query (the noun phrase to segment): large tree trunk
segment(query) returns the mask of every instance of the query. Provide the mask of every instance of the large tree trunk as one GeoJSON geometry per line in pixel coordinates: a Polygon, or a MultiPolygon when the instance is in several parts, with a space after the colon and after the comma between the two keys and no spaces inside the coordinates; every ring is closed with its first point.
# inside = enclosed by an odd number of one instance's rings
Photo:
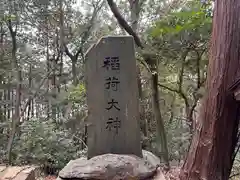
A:
{"type": "Polygon", "coordinates": [[[234,99],[233,94],[229,91],[229,87],[233,84],[240,72],[240,22],[240,1],[230,0],[217,0],[215,3],[212,37],[212,43],[209,64],[207,82],[207,90],[201,111],[200,121],[196,129],[187,158],[181,172],[180,176],[181,180],[227,180],[230,174],[232,166],[232,158],[237,140],[237,133],[239,121],[239,104],[234,99]]]}

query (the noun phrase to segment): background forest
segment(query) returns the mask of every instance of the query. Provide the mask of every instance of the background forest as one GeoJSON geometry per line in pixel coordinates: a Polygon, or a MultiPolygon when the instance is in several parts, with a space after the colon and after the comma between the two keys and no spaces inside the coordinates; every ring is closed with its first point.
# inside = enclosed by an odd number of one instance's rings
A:
{"type": "MultiPolygon", "coordinates": [[[[101,37],[107,35],[128,35],[125,29],[114,16],[109,7],[111,1],[95,0],[0,0],[0,131],[0,163],[21,164],[36,164],[46,167],[52,166],[51,171],[55,172],[65,166],[68,161],[85,155],[87,148],[87,112],[84,70],[85,61],[84,56],[87,49],[101,37]]],[[[208,52],[212,23],[212,5],[210,1],[188,0],[116,0],[115,2],[121,15],[128,23],[139,39],[140,43],[136,45],[136,55],[138,62],[139,89],[142,141],[142,147],[162,157],[164,163],[173,166],[180,166],[185,159],[191,140],[192,135],[198,122],[199,104],[203,95],[208,61],[208,52]],[[164,127],[158,125],[163,121],[164,127]],[[154,103],[157,97],[158,106],[154,103]]],[[[240,170],[239,164],[240,158],[236,156],[232,174],[233,178],[240,170]]]]}

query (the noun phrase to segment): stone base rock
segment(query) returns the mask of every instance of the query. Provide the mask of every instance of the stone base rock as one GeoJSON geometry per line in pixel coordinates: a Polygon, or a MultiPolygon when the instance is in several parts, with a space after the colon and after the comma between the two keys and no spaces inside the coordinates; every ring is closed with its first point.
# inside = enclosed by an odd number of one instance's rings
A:
{"type": "Polygon", "coordinates": [[[160,165],[160,159],[155,155],[151,152],[144,150],[142,150],[143,158],[146,162],[148,162],[151,166],[155,166],[156,167],[160,165]]]}
{"type": "Polygon", "coordinates": [[[37,169],[39,169],[35,166],[6,166],[0,165],[0,180],[36,180],[35,174],[37,169]]]}
{"type": "Polygon", "coordinates": [[[88,160],[86,158],[82,158],[70,161],[59,173],[58,180],[63,179],[81,179],[102,180],[127,180],[132,179],[141,180],[150,179],[157,174],[157,162],[161,163],[160,162],[155,155],[151,154],[151,160],[149,163],[146,159],[150,154],[144,153],[147,154],[144,159],[138,157],[134,155],[106,154],[94,157],[88,160]]]}

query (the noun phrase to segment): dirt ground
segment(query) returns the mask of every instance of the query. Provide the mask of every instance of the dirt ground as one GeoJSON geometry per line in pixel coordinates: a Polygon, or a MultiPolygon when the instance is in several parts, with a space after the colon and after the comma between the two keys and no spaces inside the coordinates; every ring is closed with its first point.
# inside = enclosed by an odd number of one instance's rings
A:
{"type": "Polygon", "coordinates": [[[155,176],[153,180],[179,180],[180,167],[173,167],[167,172],[163,170],[164,169],[159,168],[159,171],[157,175],[155,176]]]}

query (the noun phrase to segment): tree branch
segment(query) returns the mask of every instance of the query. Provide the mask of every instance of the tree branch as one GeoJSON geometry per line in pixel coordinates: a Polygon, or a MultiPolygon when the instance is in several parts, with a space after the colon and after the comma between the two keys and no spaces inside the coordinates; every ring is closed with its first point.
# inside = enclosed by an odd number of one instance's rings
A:
{"type": "Polygon", "coordinates": [[[101,1],[97,2],[97,5],[93,5],[94,8],[92,16],[85,31],[81,33],[82,38],[81,36],[81,41],[80,46],[74,56],[73,54],[72,54],[67,47],[68,46],[64,43],[65,52],[70,59],[78,59],[78,57],[80,53],[83,54],[82,51],[83,53],[83,46],[84,44],[87,40],[90,35],[91,31],[91,30],[93,26],[94,21],[99,11],[102,7],[104,3],[103,1],[101,5],[98,5],[100,2],[101,1]]]}
{"type": "Polygon", "coordinates": [[[140,0],[139,3],[139,7],[142,8],[143,4],[147,1],[145,0],[140,0]]]}
{"type": "MultiPolygon", "coordinates": [[[[208,48],[204,48],[200,54],[199,52],[195,47],[194,50],[196,52],[197,56],[197,64],[196,68],[197,74],[197,89],[199,89],[202,85],[204,81],[204,80],[205,79],[201,80],[200,69],[200,61],[203,55],[207,49],[208,48]]],[[[203,46],[206,44],[205,42],[203,46]]]]}
{"type": "Polygon", "coordinates": [[[32,100],[36,97],[39,91],[44,84],[44,83],[48,78],[52,71],[49,71],[42,80],[39,85],[37,89],[33,95],[29,97],[27,101],[22,109],[21,113],[20,114],[20,118],[21,118],[23,117],[25,112],[27,108],[30,104],[32,100]]]}
{"type": "MultiPolygon", "coordinates": [[[[109,6],[112,12],[120,25],[129,35],[133,36],[134,40],[136,45],[142,49],[144,49],[144,47],[139,37],[136,33],[137,32],[134,32],[132,28],[126,21],[122,16],[118,10],[117,6],[116,5],[113,1],[114,0],[107,0],[109,6]]],[[[151,71],[147,65],[147,62],[146,64],[142,61],[140,61],[141,64],[145,67],[146,67],[147,70],[151,72],[151,71]]],[[[144,1],[146,0],[141,0],[144,1]]],[[[130,0],[129,1],[130,3],[130,0]]]]}
{"type": "Polygon", "coordinates": [[[71,54],[66,44],[65,43],[63,44],[65,51],[66,55],[69,56],[70,59],[73,59],[74,56],[71,54]]]}
{"type": "Polygon", "coordinates": [[[197,88],[200,88],[201,84],[200,86],[201,82],[200,69],[200,60],[201,58],[198,52],[199,51],[195,51],[197,52],[198,59],[197,57],[197,67],[196,65],[197,73],[197,88]]]}
{"type": "Polygon", "coordinates": [[[116,18],[118,22],[126,31],[129,35],[133,36],[135,42],[137,46],[141,48],[142,50],[144,47],[140,39],[136,33],[135,33],[131,27],[122,16],[119,11],[116,5],[113,1],[114,0],[107,0],[109,6],[112,12],[116,18]]]}
{"type": "Polygon", "coordinates": [[[236,176],[239,176],[240,174],[240,173],[237,173],[232,175],[228,178],[230,179],[236,176]]]}
{"type": "Polygon", "coordinates": [[[179,93],[179,90],[171,88],[162,84],[158,83],[158,86],[163,88],[167,90],[172,92],[179,93]]]}
{"type": "Polygon", "coordinates": [[[190,50],[189,47],[183,54],[181,57],[182,64],[178,79],[178,86],[179,92],[182,92],[183,76],[184,74],[185,62],[186,58],[190,50]]]}
{"type": "Polygon", "coordinates": [[[182,92],[180,90],[171,88],[162,84],[158,83],[158,86],[163,88],[169,91],[176,93],[184,100],[185,104],[185,105],[189,107],[189,103],[186,95],[182,92]]]}
{"type": "MultiPolygon", "coordinates": [[[[237,154],[239,152],[240,146],[240,142],[237,146],[236,150],[235,151],[232,156],[232,164],[233,164],[237,154]]],[[[239,142],[240,138],[240,132],[238,132],[237,138],[237,142],[239,142]]]]}

